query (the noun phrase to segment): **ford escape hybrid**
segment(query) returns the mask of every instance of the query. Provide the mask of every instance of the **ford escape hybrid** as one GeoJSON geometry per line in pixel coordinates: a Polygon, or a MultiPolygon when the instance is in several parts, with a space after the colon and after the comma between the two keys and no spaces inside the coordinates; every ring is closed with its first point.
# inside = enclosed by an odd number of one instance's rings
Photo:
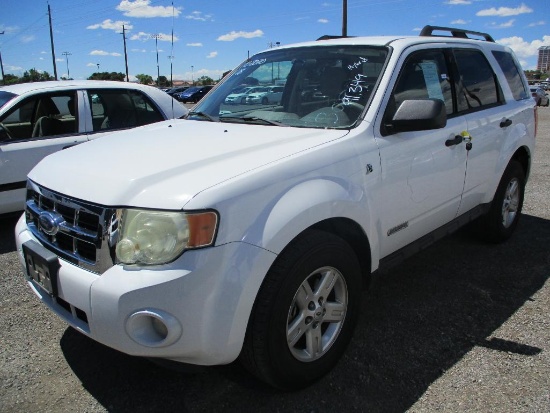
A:
{"type": "Polygon", "coordinates": [[[305,387],[328,372],[346,349],[358,317],[362,289],[372,273],[403,258],[472,220],[484,238],[497,243],[511,236],[519,220],[535,142],[535,104],[520,66],[509,48],[496,44],[488,34],[458,29],[427,26],[418,37],[366,37],[330,39],[280,47],[252,56],[230,74],[181,120],[170,120],[123,132],[54,154],[41,161],[28,175],[25,213],[16,226],[17,247],[29,286],[45,305],[82,334],[127,354],[199,365],[226,364],[238,359],[259,378],[279,388],[305,387]],[[282,86],[281,98],[252,104],[225,101],[234,90],[254,86],[282,86]]]}

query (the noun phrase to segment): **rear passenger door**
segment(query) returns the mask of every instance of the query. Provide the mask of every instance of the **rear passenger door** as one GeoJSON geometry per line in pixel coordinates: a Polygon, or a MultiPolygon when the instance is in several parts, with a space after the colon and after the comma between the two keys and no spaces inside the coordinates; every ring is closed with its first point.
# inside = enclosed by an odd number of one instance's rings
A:
{"type": "Polygon", "coordinates": [[[468,131],[471,141],[471,149],[467,151],[467,169],[463,197],[460,208],[459,214],[464,213],[481,203],[491,201],[486,199],[487,192],[494,193],[495,177],[501,176],[507,161],[500,159],[504,146],[509,142],[513,142],[513,134],[517,133],[516,126],[522,124],[521,114],[526,104],[519,102],[528,98],[527,92],[523,90],[522,81],[513,62],[513,57],[509,55],[512,60],[512,68],[509,60],[505,61],[507,56],[501,56],[502,62],[512,81],[517,83],[519,78],[520,85],[515,84],[516,97],[509,96],[510,101],[506,103],[503,89],[486,56],[480,50],[455,48],[453,51],[460,79],[457,96],[458,110],[466,118],[468,131]],[[512,80],[514,70],[516,70],[516,79],[512,80]]]}

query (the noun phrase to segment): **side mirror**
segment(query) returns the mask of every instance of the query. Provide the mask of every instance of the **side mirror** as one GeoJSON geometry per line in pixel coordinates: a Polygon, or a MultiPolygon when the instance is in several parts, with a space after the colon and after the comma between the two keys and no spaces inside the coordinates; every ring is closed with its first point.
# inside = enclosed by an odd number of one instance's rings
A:
{"type": "Polygon", "coordinates": [[[423,99],[419,100],[406,100],[400,105],[388,126],[392,133],[428,130],[439,129],[445,127],[447,119],[445,106],[442,100],[438,99],[423,99]]]}

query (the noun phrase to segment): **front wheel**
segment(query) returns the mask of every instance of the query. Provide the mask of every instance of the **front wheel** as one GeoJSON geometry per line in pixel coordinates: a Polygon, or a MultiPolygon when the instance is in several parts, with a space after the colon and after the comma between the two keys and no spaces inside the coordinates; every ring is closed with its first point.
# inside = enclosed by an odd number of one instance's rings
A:
{"type": "Polygon", "coordinates": [[[361,274],[358,261],[350,246],[337,236],[319,231],[309,231],[300,236],[283,251],[266,276],[255,302],[240,359],[247,369],[264,381],[279,388],[294,389],[305,387],[329,372],[341,356],[350,340],[358,317],[361,292],[361,274]]]}
{"type": "Polygon", "coordinates": [[[480,218],[479,225],[479,232],[482,238],[495,243],[502,242],[508,239],[514,231],[518,223],[522,208],[524,196],[525,182],[525,174],[520,163],[514,160],[512,160],[507,167],[502,177],[496,192],[489,211],[486,215],[480,218]]]}

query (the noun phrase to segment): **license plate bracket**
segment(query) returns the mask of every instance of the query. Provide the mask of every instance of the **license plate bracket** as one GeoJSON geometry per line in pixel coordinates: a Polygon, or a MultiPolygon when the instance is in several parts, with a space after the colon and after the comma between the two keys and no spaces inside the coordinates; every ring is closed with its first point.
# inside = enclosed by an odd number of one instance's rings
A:
{"type": "Polygon", "coordinates": [[[28,275],[44,290],[49,294],[55,297],[58,295],[58,271],[60,267],[58,257],[52,252],[48,250],[41,245],[33,241],[26,241],[22,246],[28,275]]]}

